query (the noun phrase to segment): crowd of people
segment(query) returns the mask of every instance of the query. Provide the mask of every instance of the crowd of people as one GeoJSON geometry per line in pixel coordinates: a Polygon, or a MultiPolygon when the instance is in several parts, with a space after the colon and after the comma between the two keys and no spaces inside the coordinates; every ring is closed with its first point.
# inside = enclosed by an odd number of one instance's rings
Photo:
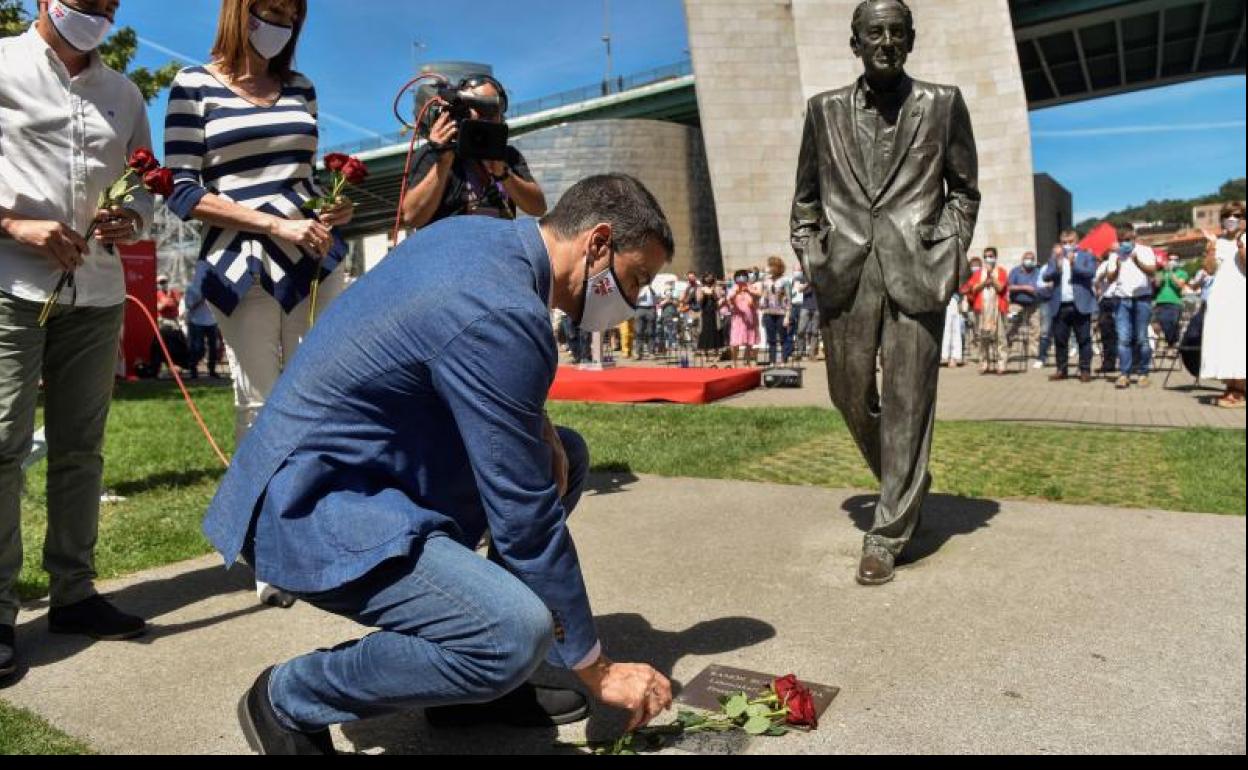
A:
{"type": "MultiPolygon", "coordinates": [[[[634,316],[603,336],[603,350],[637,361],[661,359],[687,366],[696,364],[709,367],[776,366],[822,358],[819,318],[813,287],[798,263],[790,273],[785,260],[773,255],[766,262],[766,268],[739,269],[726,281],[712,271],[700,275],[690,270],[681,282],[674,277],[642,288],[634,316]]],[[[591,340],[564,314],[554,311],[551,318],[559,340],[574,363],[592,362],[591,340]]]]}
{"type": "Polygon", "coordinates": [[[1181,263],[1141,243],[1133,225],[1118,226],[1116,243],[1097,255],[1080,248],[1078,232],[1065,230],[1042,267],[1033,252],[1024,253],[1021,264],[1007,273],[998,263],[998,250],[990,247],[970,257],[972,274],[947,307],[941,358],[944,366],[959,367],[969,362],[968,350],[975,350],[982,374],[1006,374],[1012,358],[1037,370],[1053,364],[1053,382],[1076,378],[1085,384],[1098,375],[1111,379],[1117,388],[1149,387],[1156,353],[1161,350],[1177,360],[1184,352],[1200,360],[1199,377],[1225,382],[1225,391],[1215,404],[1235,409],[1244,405],[1244,209],[1241,203],[1228,203],[1222,210],[1222,231],[1208,236],[1208,249],[1199,272],[1191,276],[1181,263]],[[1099,350],[1101,361],[1094,373],[1094,358],[1099,350]],[[1073,377],[1069,369],[1073,359],[1077,368],[1073,377]]]}

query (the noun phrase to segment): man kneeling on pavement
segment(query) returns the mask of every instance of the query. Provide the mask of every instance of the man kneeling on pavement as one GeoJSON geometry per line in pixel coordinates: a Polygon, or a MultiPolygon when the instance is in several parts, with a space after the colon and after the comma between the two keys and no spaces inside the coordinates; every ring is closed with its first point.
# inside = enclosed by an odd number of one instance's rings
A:
{"type": "Polygon", "coordinates": [[[542,660],[573,671],[597,701],[631,711],[630,730],[647,722],[671,705],[671,682],[647,664],[612,662],[597,635],[567,517],[581,495],[589,465],[587,446],[576,432],[552,426],[543,410],[559,358],[548,320],[551,307],[565,311],[588,330],[606,331],[633,315],[637,295],[672,258],[673,236],[658,203],[639,181],[619,174],[581,180],[541,222],[458,216],[421,229],[354,285],[319,319],[240,448],[208,512],[203,529],[229,565],[242,557],[259,577],[320,609],[378,629],[361,639],[298,657],[263,671],[239,703],[239,721],[251,747],[263,753],[333,753],[328,726],[421,706],[433,725],[494,721],[517,725],[554,725],[583,719],[590,708],[579,692],[527,684],[542,660]],[[473,551],[488,531],[491,541],[488,560],[473,551]]]}

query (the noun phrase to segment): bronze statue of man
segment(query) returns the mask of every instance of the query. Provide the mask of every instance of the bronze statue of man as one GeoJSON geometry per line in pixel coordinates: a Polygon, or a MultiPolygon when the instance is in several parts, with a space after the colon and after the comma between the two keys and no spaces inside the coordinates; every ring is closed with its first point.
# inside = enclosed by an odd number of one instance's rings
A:
{"type": "Polygon", "coordinates": [[[916,40],[911,11],[902,0],[868,0],[855,8],[850,47],[863,64],[864,74],[849,86],[817,95],[808,101],[791,218],[791,241],[815,288],[825,342],[830,395],[881,486],[872,529],[866,534],[856,580],[863,585],[878,585],[892,580],[895,560],[914,533],[931,480],[928,464],[933,434],[940,346],[946,307],[955,290],[970,275],[966,255],[978,214],[977,156],[969,114],[958,87],[913,81],[903,69],[916,40]],[[877,385],[877,355],[882,369],[882,387],[877,385]]]}

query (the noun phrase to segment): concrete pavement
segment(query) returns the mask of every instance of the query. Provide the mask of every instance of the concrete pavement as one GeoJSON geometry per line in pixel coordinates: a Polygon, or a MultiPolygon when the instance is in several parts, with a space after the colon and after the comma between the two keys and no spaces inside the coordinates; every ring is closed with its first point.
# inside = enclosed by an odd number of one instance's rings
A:
{"type": "MultiPolygon", "coordinates": [[[[572,524],[605,644],[617,660],[647,660],[685,682],[711,662],[801,677],[843,688],[815,733],[757,740],[744,749],[749,753],[938,752],[1245,752],[1245,519],[1235,517],[932,497],[910,562],[891,585],[865,589],[852,582],[862,533],[870,515],[870,494],[762,484],[628,476],[597,476],[572,524]]],[[[29,667],[0,697],[34,711],[103,752],[229,753],[246,751],[234,718],[235,701],[263,667],[304,651],[361,636],[365,630],[301,604],[288,611],[259,608],[244,570],[225,573],[213,556],[156,570],[105,586],[123,607],[147,613],[155,628],[139,643],[95,643],[47,635],[43,607],[30,607],[19,619],[19,644],[29,667]]],[[[623,723],[601,708],[588,723],[559,730],[430,730],[418,711],[351,725],[335,734],[340,748],[371,752],[550,753],[555,737],[613,736],[623,723]]]]}

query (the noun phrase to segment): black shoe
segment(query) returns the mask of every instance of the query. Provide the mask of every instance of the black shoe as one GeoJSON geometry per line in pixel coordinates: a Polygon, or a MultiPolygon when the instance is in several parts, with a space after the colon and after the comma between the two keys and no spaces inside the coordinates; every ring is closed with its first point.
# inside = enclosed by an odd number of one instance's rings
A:
{"type": "Polygon", "coordinates": [[[590,714],[590,707],[586,698],[577,690],[537,686],[526,683],[501,698],[485,703],[432,707],[425,709],[425,715],[430,725],[441,727],[461,727],[492,723],[503,724],[515,727],[542,727],[569,724],[585,719],[590,714]]]}
{"type": "Polygon", "coordinates": [[[16,658],[15,631],[14,626],[0,625],[0,678],[7,676],[15,672],[17,667],[16,658]]]}
{"type": "Polygon", "coordinates": [[[263,671],[238,703],[237,712],[241,728],[251,749],[262,755],[336,755],[329,730],[307,733],[290,729],[280,723],[270,701],[268,690],[273,666],[263,671]]]}
{"type": "Polygon", "coordinates": [[[76,634],[88,636],[100,641],[117,641],[131,639],[142,635],[146,629],[146,623],[142,618],[121,612],[101,596],[97,594],[71,605],[51,608],[48,614],[50,632],[60,634],[76,634]]]}

